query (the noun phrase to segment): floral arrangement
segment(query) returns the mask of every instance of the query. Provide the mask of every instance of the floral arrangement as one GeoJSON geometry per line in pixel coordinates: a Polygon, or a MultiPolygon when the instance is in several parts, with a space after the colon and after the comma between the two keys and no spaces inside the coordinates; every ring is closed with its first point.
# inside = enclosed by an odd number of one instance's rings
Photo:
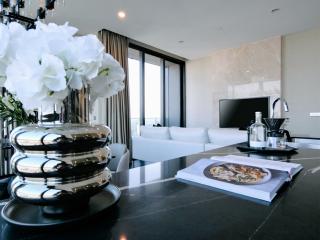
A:
{"type": "Polygon", "coordinates": [[[0,23],[0,86],[4,86],[9,92],[9,97],[0,99],[2,103],[0,105],[0,115],[4,115],[3,109],[12,110],[18,107],[17,103],[21,102],[25,115],[29,111],[39,108],[46,109],[52,108],[53,105],[62,106],[62,102],[67,96],[70,89],[75,89],[79,90],[85,87],[90,87],[90,93],[91,101],[95,101],[99,97],[109,97],[115,94],[124,88],[124,81],[125,75],[123,70],[119,63],[109,54],[105,53],[105,48],[95,35],[75,36],[77,29],[66,24],[62,25],[57,25],[52,23],[47,24],[37,21],[35,29],[26,30],[21,24],[15,22],[5,25],[0,23]]]}

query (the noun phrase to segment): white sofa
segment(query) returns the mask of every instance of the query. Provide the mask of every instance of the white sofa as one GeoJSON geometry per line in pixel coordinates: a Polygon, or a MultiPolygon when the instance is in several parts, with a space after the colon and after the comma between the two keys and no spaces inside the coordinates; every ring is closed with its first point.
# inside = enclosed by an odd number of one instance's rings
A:
{"type": "Polygon", "coordinates": [[[133,159],[135,159],[154,162],[167,160],[188,155],[222,147],[238,143],[247,141],[247,132],[236,129],[217,129],[195,128],[165,127],[155,127],[141,126],[140,131],[140,136],[132,137],[132,143],[133,159]]]}

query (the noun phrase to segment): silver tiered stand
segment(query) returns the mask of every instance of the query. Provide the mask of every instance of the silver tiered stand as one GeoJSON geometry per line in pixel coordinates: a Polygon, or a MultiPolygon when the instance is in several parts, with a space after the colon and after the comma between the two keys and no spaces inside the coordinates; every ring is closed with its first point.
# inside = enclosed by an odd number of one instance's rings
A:
{"type": "Polygon", "coordinates": [[[8,222],[15,225],[36,227],[58,225],[78,221],[93,216],[115,204],[120,197],[120,190],[110,183],[111,171],[106,167],[111,150],[106,146],[111,136],[111,131],[108,127],[101,125],[91,125],[83,123],[69,123],[73,122],[80,122],[88,119],[88,96],[80,92],[72,92],[65,102],[65,106],[64,117],[68,116],[76,120],[61,124],[43,124],[22,126],[13,130],[10,136],[11,145],[17,150],[11,159],[11,168],[16,175],[11,185],[11,194],[13,198],[2,210],[2,217],[8,222]],[[86,118],[73,118],[79,114],[86,115],[86,118]]]}

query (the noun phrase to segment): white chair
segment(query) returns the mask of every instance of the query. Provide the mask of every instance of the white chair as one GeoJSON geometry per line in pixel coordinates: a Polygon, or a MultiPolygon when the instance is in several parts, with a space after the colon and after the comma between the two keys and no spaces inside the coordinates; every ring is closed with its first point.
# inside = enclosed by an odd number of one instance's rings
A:
{"type": "Polygon", "coordinates": [[[111,159],[107,167],[112,171],[117,172],[118,172],[130,169],[129,168],[130,156],[130,152],[127,148],[125,144],[114,143],[114,144],[109,145],[109,147],[111,151],[111,159]]]}

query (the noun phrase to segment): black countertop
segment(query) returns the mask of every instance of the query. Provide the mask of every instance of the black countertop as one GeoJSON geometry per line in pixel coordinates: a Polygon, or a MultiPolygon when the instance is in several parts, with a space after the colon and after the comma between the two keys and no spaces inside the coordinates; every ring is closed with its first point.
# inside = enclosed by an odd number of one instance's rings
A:
{"type": "Polygon", "coordinates": [[[112,181],[122,189],[122,195],[118,204],[99,216],[78,224],[54,229],[40,229],[13,227],[0,219],[0,239],[39,239],[54,240],[67,239],[123,239],[260,239],[320,239],[320,150],[304,149],[299,149],[297,154],[286,156],[259,155],[253,152],[249,153],[240,153],[234,145],[212,151],[148,165],[143,167],[135,168],[128,171],[115,174],[112,181]],[[177,171],[193,163],[199,159],[219,155],[226,155],[233,154],[300,163],[305,167],[294,179],[291,183],[283,187],[278,195],[271,204],[264,204],[220,191],[179,182],[173,178],[177,171]]]}

